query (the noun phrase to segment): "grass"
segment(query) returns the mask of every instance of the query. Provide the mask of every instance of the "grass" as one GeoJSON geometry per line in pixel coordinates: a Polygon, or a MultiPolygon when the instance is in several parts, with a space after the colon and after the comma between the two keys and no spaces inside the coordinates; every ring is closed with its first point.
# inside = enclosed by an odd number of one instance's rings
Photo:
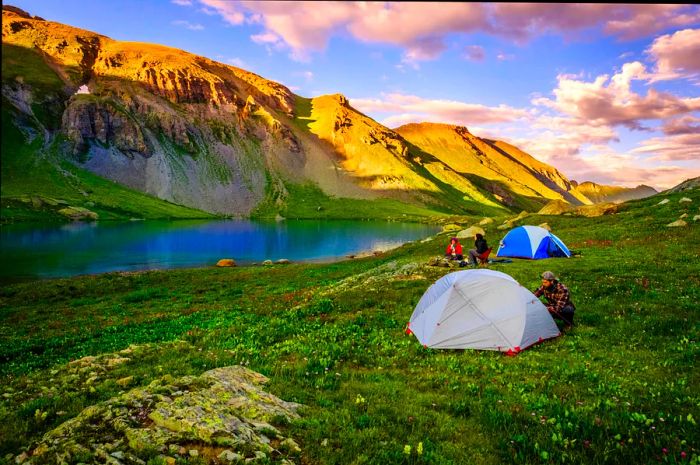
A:
{"type": "MultiPolygon", "coordinates": [[[[519,463],[535,464],[698,463],[700,455],[700,375],[696,368],[700,351],[700,278],[697,222],[691,223],[700,203],[700,191],[669,195],[670,203],[658,207],[659,196],[629,203],[619,214],[590,219],[560,216],[527,218],[528,225],[547,221],[578,258],[491,264],[533,290],[545,268],[556,272],[570,288],[577,307],[577,326],[563,336],[531,348],[513,358],[487,352],[426,350],[402,331],[423,291],[449,270],[424,266],[430,257],[441,254],[448,236],[409,244],[380,257],[329,264],[108,274],[10,285],[0,289],[0,459],[9,461],[45,433],[94,403],[112,397],[122,389],[115,380],[134,375],[134,385],[145,385],[163,374],[197,374],[217,366],[242,364],[271,377],[269,390],[282,399],[304,403],[301,419],[284,428],[302,447],[302,463],[335,464],[486,464],[519,463]],[[144,343],[153,343],[152,349],[109,372],[96,386],[60,377],[62,365],[75,358],[105,353],[144,343]],[[682,229],[664,226],[687,212],[691,225],[682,229]],[[692,203],[678,203],[681,197],[691,197],[692,203]]],[[[489,224],[486,238],[492,246],[505,234],[489,224]]]]}
{"type": "Polygon", "coordinates": [[[284,183],[288,194],[281,205],[276,206],[274,198],[269,198],[252,213],[252,218],[274,218],[278,214],[286,218],[293,219],[379,219],[407,221],[425,221],[439,217],[447,217],[446,213],[437,209],[431,209],[390,199],[374,199],[370,200],[362,199],[340,198],[327,195],[318,187],[311,183],[300,184],[292,183],[284,183]]]}
{"type": "Polygon", "coordinates": [[[2,44],[2,77],[3,83],[21,82],[26,85],[31,87],[36,96],[43,97],[49,94],[60,92],[64,85],[60,78],[45,62],[40,55],[30,49],[18,46],[6,44],[2,44]]]}

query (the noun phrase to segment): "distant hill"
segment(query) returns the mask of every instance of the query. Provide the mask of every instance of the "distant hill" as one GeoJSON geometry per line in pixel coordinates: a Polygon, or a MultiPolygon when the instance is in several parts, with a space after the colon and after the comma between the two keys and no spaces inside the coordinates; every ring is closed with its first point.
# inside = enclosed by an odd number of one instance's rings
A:
{"type": "Polygon", "coordinates": [[[578,193],[586,197],[595,203],[614,202],[620,202],[637,199],[645,198],[659,193],[654,188],[644,185],[640,185],[634,188],[628,188],[616,186],[609,186],[597,184],[593,182],[581,182],[575,189],[578,193]]]}

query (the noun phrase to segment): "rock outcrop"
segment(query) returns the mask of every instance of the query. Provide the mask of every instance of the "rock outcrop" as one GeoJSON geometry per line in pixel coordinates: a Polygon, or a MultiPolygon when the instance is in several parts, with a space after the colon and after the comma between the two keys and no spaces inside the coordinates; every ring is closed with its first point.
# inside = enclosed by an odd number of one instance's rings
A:
{"type": "MultiPolygon", "coordinates": [[[[264,391],[265,377],[241,366],[229,366],[208,371],[201,375],[176,378],[165,376],[152,382],[148,386],[135,388],[121,395],[87,408],[78,415],[50,431],[26,454],[18,459],[17,463],[36,464],[85,462],[83,463],[146,463],[143,459],[157,455],[163,463],[182,461],[198,456],[199,463],[219,464],[222,459],[251,463],[279,463],[298,454],[301,450],[294,440],[286,437],[273,423],[290,421],[298,417],[298,404],[286,402],[264,391]]],[[[114,357],[114,363],[122,363],[129,358],[114,357]]]]}

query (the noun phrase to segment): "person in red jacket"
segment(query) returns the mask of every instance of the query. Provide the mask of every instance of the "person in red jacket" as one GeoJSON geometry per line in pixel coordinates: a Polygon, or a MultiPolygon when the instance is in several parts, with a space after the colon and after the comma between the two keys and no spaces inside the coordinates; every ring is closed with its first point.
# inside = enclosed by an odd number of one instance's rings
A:
{"type": "Polygon", "coordinates": [[[445,255],[448,259],[455,260],[459,260],[459,261],[463,260],[463,255],[462,246],[456,237],[452,237],[448,246],[447,246],[445,255]]]}

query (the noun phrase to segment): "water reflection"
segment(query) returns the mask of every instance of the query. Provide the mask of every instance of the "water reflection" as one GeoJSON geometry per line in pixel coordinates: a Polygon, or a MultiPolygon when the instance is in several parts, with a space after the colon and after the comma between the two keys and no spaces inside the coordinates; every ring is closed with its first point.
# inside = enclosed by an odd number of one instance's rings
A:
{"type": "Polygon", "coordinates": [[[87,223],[73,223],[53,226],[21,224],[0,226],[0,278],[4,281],[40,277],[55,277],[123,270],[140,270],[213,265],[219,258],[232,258],[242,264],[284,258],[294,261],[327,260],[368,250],[387,249],[408,241],[426,237],[438,231],[434,226],[416,224],[363,221],[312,221],[258,222],[243,220],[196,221],[154,221],[87,223]]]}

